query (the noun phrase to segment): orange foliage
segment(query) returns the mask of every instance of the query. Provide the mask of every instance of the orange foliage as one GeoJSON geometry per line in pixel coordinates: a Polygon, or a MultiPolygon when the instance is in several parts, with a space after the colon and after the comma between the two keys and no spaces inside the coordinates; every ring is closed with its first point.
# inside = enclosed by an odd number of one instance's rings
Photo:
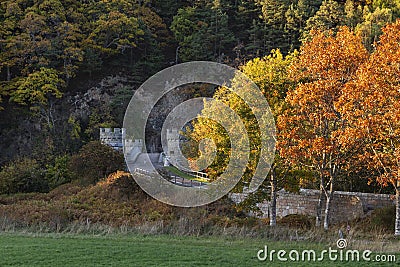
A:
{"type": "Polygon", "coordinates": [[[400,179],[400,64],[400,19],[397,22],[386,26],[383,30],[383,34],[376,45],[376,49],[371,55],[368,61],[359,69],[355,80],[347,84],[338,103],[338,107],[344,115],[345,119],[352,123],[352,128],[348,131],[356,132],[359,138],[365,139],[368,149],[363,157],[367,166],[380,170],[381,174],[378,178],[378,182],[384,185],[392,184],[396,188],[400,179]]]}
{"type": "Polygon", "coordinates": [[[347,27],[343,27],[337,33],[312,31],[313,39],[303,45],[299,58],[291,67],[290,76],[299,83],[295,90],[289,92],[286,98],[289,108],[283,115],[278,118],[278,126],[280,133],[280,140],[278,144],[281,155],[294,163],[306,165],[316,170],[322,175],[335,176],[340,168],[347,163],[355,148],[358,144],[352,136],[343,137],[347,124],[335,104],[342,94],[343,89],[346,83],[353,80],[357,69],[368,57],[368,52],[362,45],[360,37],[351,32],[347,27]]]}

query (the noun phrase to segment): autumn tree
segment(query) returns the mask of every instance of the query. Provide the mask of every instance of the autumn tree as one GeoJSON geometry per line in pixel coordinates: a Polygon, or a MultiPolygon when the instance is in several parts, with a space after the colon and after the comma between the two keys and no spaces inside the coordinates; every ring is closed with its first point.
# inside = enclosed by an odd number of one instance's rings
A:
{"type": "Polygon", "coordinates": [[[346,27],[341,27],[336,34],[331,31],[325,32],[311,31],[312,39],[304,44],[301,48],[300,55],[290,68],[290,76],[299,83],[294,90],[288,92],[286,99],[288,109],[278,119],[277,125],[279,136],[278,148],[282,157],[302,166],[308,168],[316,173],[320,184],[320,196],[317,208],[316,224],[320,226],[323,201],[325,201],[325,211],[324,228],[327,229],[329,225],[330,211],[335,188],[335,183],[341,172],[351,160],[361,144],[352,138],[345,139],[341,138],[347,126],[346,121],[338,110],[335,105],[339,98],[346,83],[353,80],[358,66],[366,60],[368,54],[359,37],[355,35],[346,27]]]}
{"type": "Polygon", "coordinates": [[[54,127],[53,106],[52,108],[53,99],[62,97],[62,89],[65,84],[64,80],[59,77],[59,73],[55,70],[50,68],[40,68],[40,71],[36,71],[23,78],[16,78],[9,86],[10,96],[12,101],[21,105],[28,105],[33,114],[40,117],[40,121],[44,120],[45,124],[50,128],[54,127]]]}
{"type": "Polygon", "coordinates": [[[376,179],[381,185],[386,186],[390,185],[394,187],[396,194],[396,212],[395,235],[400,235],[400,121],[400,19],[396,23],[390,24],[383,29],[383,33],[375,50],[371,55],[369,59],[360,69],[357,73],[357,77],[346,85],[337,106],[344,119],[348,121],[351,126],[345,131],[345,135],[351,135],[360,140],[365,140],[367,149],[362,158],[365,165],[370,171],[377,170],[380,174],[376,179]]]}
{"type": "Polygon", "coordinates": [[[136,8],[139,8],[131,1],[126,1],[120,0],[110,2],[102,1],[87,7],[89,22],[88,24],[90,31],[85,41],[87,47],[89,47],[97,51],[105,56],[123,52],[137,46],[138,40],[144,33],[142,29],[140,29],[138,19],[133,13],[136,8]]]}
{"type": "MultiPolygon", "coordinates": [[[[296,56],[295,52],[285,57],[279,50],[273,50],[270,55],[260,58],[256,58],[241,66],[240,70],[257,85],[268,102],[274,116],[275,117],[283,111],[285,106],[284,99],[288,90],[293,84],[288,77],[287,72],[289,66],[296,56]]],[[[249,160],[242,178],[235,190],[241,190],[247,186],[254,174],[259,160],[261,143],[260,136],[260,129],[256,118],[251,109],[241,97],[226,87],[220,87],[212,97],[228,106],[238,115],[245,126],[250,145],[249,160]]],[[[189,134],[190,137],[197,141],[208,138],[213,140],[217,148],[215,160],[207,169],[211,177],[217,178],[224,170],[230,159],[231,153],[231,145],[229,136],[222,126],[211,120],[199,117],[193,126],[193,130],[189,134]]],[[[289,180],[287,175],[290,167],[286,164],[285,160],[276,155],[275,161],[271,167],[270,174],[265,173],[266,181],[263,185],[263,189],[256,192],[250,195],[247,200],[240,204],[240,208],[247,209],[255,203],[263,200],[270,197],[272,205],[272,212],[270,220],[270,225],[276,225],[276,193],[279,188],[285,188],[291,190],[295,186],[289,180]]],[[[222,113],[220,107],[212,103],[206,105],[202,111],[203,117],[209,117],[210,114],[218,114],[218,117],[227,119],[227,114],[222,113]]]]}
{"type": "MultiPolygon", "coordinates": [[[[294,52],[284,57],[279,50],[273,50],[269,55],[262,58],[256,58],[249,61],[240,68],[242,72],[248,76],[260,89],[267,100],[275,119],[285,110],[286,106],[284,99],[285,99],[287,91],[291,89],[295,84],[288,78],[288,69],[290,65],[297,56],[297,51],[294,52]]],[[[276,225],[276,209],[277,193],[278,189],[283,188],[290,191],[296,190],[298,186],[297,178],[295,174],[296,170],[296,166],[290,166],[287,160],[279,156],[277,152],[268,177],[268,183],[270,190],[268,197],[271,201],[270,225],[272,226],[276,225]]],[[[261,198],[266,198],[265,194],[261,194],[261,198]]]]}

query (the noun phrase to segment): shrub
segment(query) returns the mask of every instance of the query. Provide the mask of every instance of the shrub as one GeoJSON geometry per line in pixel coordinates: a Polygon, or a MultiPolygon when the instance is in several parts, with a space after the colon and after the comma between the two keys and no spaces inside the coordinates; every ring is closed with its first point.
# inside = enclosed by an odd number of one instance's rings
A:
{"type": "Polygon", "coordinates": [[[377,209],[372,212],[370,220],[371,220],[371,226],[378,228],[382,228],[386,230],[393,230],[395,223],[395,206],[390,206],[378,209],[377,209]]]}
{"type": "Polygon", "coordinates": [[[99,141],[92,141],[85,145],[80,149],[79,153],[72,156],[70,161],[69,168],[74,178],[77,179],[84,185],[94,184],[101,179],[106,177],[110,174],[116,171],[125,169],[125,164],[123,154],[106,145],[101,144],[99,141]]]}
{"type": "Polygon", "coordinates": [[[291,214],[284,217],[279,220],[279,224],[282,225],[289,227],[305,229],[309,229],[312,227],[313,223],[313,218],[310,218],[309,216],[298,214],[291,214]]]}
{"type": "Polygon", "coordinates": [[[34,192],[44,192],[48,190],[48,185],[46,180],[44,176],[44,171],[40,167],[36,160],[27,158],[22,158],[24,159],[19,159],[10,163],[3,168],[0,173],[0,193],[5,194],[23,193],[34,192]]]}
{"type": "Polygon", "coordinates": [[[46,165],[46,178],[48,182],[50,189],[53,189],[63,184],[67,183],[71,181],[71,177],[72,175],[68,167],[69,162],[71,158],[67,155],[63,155],[65,156],[59,156],[55,158],[55,160],[54,165],[46,165]]]}
{"type": "Polygon", "coordinates": [[[106,179],[102,181],[96,185],[104,187],[102,197],[119,201],[125,201],[133,199],[137,200],[146,197],[142,190],[137,184],[134,180],[130,173],[122,171],[117,171],[117,172],[110,174],[106,179]]]}

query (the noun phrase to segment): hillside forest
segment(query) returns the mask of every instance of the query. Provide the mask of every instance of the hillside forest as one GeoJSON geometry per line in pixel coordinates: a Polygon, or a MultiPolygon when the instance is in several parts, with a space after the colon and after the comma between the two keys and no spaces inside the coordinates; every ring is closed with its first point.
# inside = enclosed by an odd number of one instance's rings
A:
{"type": "MultiPolygon", "coordinates": [[[[258,200],[273,197],[279,189],[297,191],[300,187],[321,189],[321,200],[317,209],[317,220],[328,229],[330,204],[335,190],[397,194],[396,234],[400,234],[400,0],[211,0],[106,0],[94,1],[64,0],[0,0],[0,194],[47,192],[73,181],[85,186],[92,185],[113,172],[125,169],[123,155],[99,143],[99,127],[122,127],[125,110],[135,90],[148,78],[166,67],[185,62],[198,60],[220,62],[239,69],[256,83],[268,101],[275,119],[277,130],[277,149],[274,163],[262,189],[251,195],[241,208],[250,208],[258,200]]],[[[227,88],[208,85],[195,85],[180,88],[173,97],[180,100],[200,95],[212,96],[230,106],[238,113],[248,131],[251,146],[250,159],[243,178],[234,190],[242,191],[251,178],[259,157],[260,135],[254,117],[246,104],[227,88]]],[[[211,177],[218,177],[229,159],[230,144],[221,126],[199,118],[186,133],[191,145],[186,152],[190,157],[198,157],[200,152],[192,150],[204,136],[215,140],[218,150],[217,157],[207,170],[211,177]]],[[[160,125],[159,120],[150,121],[154,133],[160,125]]],[[[204,108],[204,114],[218,111],[211,105],[204,108]]],[[[161,103],[160,114],[169,109],[161,103]]]]}

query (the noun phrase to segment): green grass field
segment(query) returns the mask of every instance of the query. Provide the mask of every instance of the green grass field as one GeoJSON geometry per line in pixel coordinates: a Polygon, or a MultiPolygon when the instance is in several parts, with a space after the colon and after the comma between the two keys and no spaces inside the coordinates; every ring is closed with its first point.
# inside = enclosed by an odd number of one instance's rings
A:
{"type": "Polygon", "coordinates": [[[334,262],[327,260],[323,262],[301,262],[297,263],[291,262],[282,263],[275,259],[272,263],[268,261],[260,262],[257,258],[257,251],[268,245],[269,249],[284,249],[288,251],[293,250],[314,249],[320,251],[329,247],[321,244],[302,242],[269,242],[268,240],[232,239],[212,237],[208,238],[159,236],[119,235],[100,236],[86,235],[46,234],[15,234],[3,233],[0,237],[0,266],[203,266],[207,265],[212,266],[343,266],[400,266],[400,254],[397,255],[397,263],[390,263],[342,262],[338,261],[334,262]]]}

